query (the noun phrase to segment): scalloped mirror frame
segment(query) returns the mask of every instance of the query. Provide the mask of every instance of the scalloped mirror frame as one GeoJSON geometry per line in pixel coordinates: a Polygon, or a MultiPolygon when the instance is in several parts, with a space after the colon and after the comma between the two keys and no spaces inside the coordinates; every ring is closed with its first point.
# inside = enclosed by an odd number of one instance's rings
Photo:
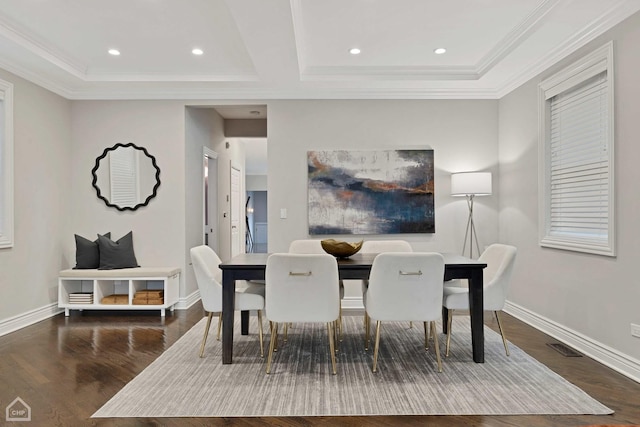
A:
{"type": "Polygon", "coordinates": [[[126,210],[134,211],[139,208],[148,204],[157,194],[157,190],[160,185],[160,170],[157,165],[155,157],[148,152],[146,148],[138,146],[132,142],[124,144],[118,143],[111,147],[107,148],[103,151],[102,155],[96,158],[95,165],[91,172],[93,177],[92,184],[96,191],[98,198],[104,201],[107,206],[115,208],[121,211],[128,211],[126,210]],[[138,150],[141,150],[145,155],[151,159],[152,165],[156,172],[155,177],[156,182],[153,187],[152,194],[147,197],[144,202],[138,204],[132,207],[128,206],[119,206],[110,202],[102,193],[97,184],[98,179],[97,172],[100,165],[100,161],[105,158],[111,151],[115,151],[118,147],[131,147],[138,150]]]}

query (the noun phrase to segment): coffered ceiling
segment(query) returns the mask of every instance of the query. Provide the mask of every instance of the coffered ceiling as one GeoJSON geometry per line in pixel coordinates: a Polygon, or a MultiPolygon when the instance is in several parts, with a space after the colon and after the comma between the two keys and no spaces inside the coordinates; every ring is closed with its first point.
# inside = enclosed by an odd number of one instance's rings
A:
{"type": "Polygon", "coordinates": [[[498,98],[640,9],[640,0],[110,0],[0,0],[0,66],[69,99],[133,99],[252,100],[269,99],[498,98]],[[362,51],[356,56],[348,52],[355,46],[362,51]],[[109,55],[108,49],[120,50],[120,56],[109,55]],[[203,50],[203,55],[191,54],[194,47],[203,50]],[[433,51],[445,47],[448,52],[438,55],[433,51]]]}

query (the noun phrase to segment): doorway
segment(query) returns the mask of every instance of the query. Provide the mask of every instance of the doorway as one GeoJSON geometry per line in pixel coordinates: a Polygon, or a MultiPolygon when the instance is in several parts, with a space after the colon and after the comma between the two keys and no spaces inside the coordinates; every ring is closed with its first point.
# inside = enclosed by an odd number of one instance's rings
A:
{"type": "Polygon", "coordinates": [[[267,231],[268,227],[267,219],[268,215],[267,204],[267,191],[247,191],[247,252],[262,253],[268,253],[267,247],[268,237],[267,231]]]}
{"type": "Polygon", "coordinates": [[[209,246],[218,254],[218,243],[219,237],[218,226],[218,156],[216,152],[206,147],[203,147],[203,206],[204,212],[203,216],[204,220],[204,244],[209,246]]]}

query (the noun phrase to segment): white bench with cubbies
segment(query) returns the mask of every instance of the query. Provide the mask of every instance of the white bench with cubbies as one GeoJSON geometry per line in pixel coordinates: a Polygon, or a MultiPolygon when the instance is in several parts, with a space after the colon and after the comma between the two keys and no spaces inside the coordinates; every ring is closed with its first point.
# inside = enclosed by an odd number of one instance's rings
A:
{"type": "Polygon", "coordinates": [[[141,267],[112,270],[84,269],[72,269],[64,270],[59,273],[58,300],[58,308],[65,308],[65,316],[69,316],[70,310],[160,310],[161,316],[165,316],[167,307],[172,311],[179,298],[179,286],[180,268],[152,267],[141,267]],[[146,303],[141,303],[143,297],[154,296],[146,303]],[[140,295],[134,301],[136,294],[140,295]]]}

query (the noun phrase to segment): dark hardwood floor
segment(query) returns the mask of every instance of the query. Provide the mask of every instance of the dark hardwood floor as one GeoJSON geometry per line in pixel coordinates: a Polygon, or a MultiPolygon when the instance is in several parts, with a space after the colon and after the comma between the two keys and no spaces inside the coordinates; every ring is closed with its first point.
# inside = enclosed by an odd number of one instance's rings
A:
{"type": "MultiPolygon", "coordinates": [[[[204,316],[200,303],[188,310],[169,313],[163,321],[157,312],[145,313],[73,312],[69,318],[59,315],[0,338],[0,425],[4,425],[6,406],[19,396],[32,408],[32,421],[15,425],[70,426],[96,425],[101,426],[208,426],[212,425],[239,426],[413,426],[422,425],[445,426],[539,426],[640,425],[640,384],[586,357],[566,357],[546,345],[554,340],[508,315],[504,315],[507,335],[512,342],[565,378],[614,410],[615,414],[607,416],[412,416],[348,417],[234,418],[90,419],[91,415],[204,316]]],[[[487,320],[489,326],[497,330],[496,325],[487,320]]]]}

